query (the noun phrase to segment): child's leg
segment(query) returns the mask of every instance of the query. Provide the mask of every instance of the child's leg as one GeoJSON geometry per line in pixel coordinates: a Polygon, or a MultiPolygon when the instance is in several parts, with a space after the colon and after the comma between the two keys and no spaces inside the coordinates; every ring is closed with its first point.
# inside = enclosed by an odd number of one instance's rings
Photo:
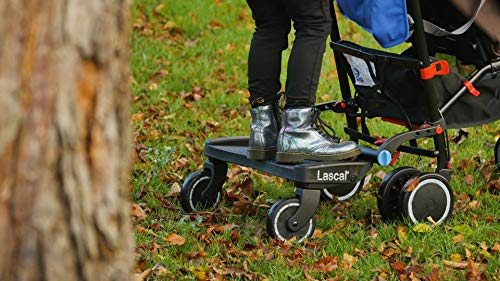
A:
{"type": "Polygon", "coordinates": [[[255,106],[272,103],[276,99],[276,95],[281,89],[280,77],[282,53],[288,46],[288,37],[291,27],[291,20],[286,14],[284,6],[280,0],[246,0],[252,11],[252,14],[256,24],[256,28],[251,43],[248,60],[248,87],[250,94],[250,103],[255,106]]]}
{"type": "Polygon", "coordinates": [[[316,93],[321,69],[323,56],[325,51],[326,40],[331,30],[331,17],[329,5],[329,0],[284,0],[283,2],[294,23],[295,33],[295,39],[288,65],[286,88],[287,96],[287,108],[309,107],[315,104],[316,98],[316,93]]]}

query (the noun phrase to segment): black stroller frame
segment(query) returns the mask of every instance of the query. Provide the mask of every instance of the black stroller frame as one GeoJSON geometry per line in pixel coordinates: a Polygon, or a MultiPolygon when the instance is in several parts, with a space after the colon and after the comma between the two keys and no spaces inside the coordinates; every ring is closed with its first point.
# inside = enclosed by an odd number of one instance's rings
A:
{"type": "MultiPolygon", "coordinates": [[[[412,167],[400,167],[389,173],[380,185],[377,199],[379,211],[385,220],[407,217],[413,222],[430,221],[434,223],[441,223],[451,215],[453,207],[453,194],[449,181],[451,177],[446,135],[446,122],[442,116],[468,89],[465,85],[448,101],[439,109],[437,99],[439,94],[432,76],[442,74],[444,65],[437,63],[432,63],[428,51],[419,0],[409,1],[409,12],[414,20],[414,46],[417,58],[361,47],[341,40],[333,4],[331,0],[332,21],[331,46],[335,58],[342,97],[343,101],[335,101],[314,105],[321,111],[329,110],[346,115],[347,125],[345,131],[353,141],[363,141],[380,146],[376,149],[360,146],[362,154],[354,160],[323,162],[308,161],[298,164],[278,164],[274,160],[258,161],[247,158],[247,152],[249,137],[231,137],[206,140],[204,152],[208,159],[202,170],[192,173],[184,182],[180,197],[181,205],[186,212],[194,212],[216,207],[222,196],[222,186],[226,180],[227,162],[252,168],[266,173],[293,181],[295,185],[295,197],[282,199],[275,203],[270,210],[267,219],[267,229],[270,236],[284,241],[294,239],[300,242],[313,234],[315,222],[314,215],[322,197],[336,197],[342,200],[348,199],[362,188],[365,176],[375,163],[381,166],[387,166],[393,162],[398,151],[437,159],[437,167],[434,173],[424,173],[412,167]],[[425,84],[431,121],[423,126],[398,134],[386,140],[380,140],[366,133],[365,128],[360,129],[356,118],[363,117],[359,112],[360,108],[352,96],[346,66],[341,63],[344,53],[358,57],[367,61],[398,65],[421,70],[426,75],[425,84]],[[428,150],[417,147],[416,140],[423,138],[433,138],[435,150],[428,150]]],[[[500,62],[498,60],[478,70],[470,80],[473,83],[487,73],[500,70],[500,62]]],[[[495,154],[498,162],[499,146],[497,141],[495,154]]]]}

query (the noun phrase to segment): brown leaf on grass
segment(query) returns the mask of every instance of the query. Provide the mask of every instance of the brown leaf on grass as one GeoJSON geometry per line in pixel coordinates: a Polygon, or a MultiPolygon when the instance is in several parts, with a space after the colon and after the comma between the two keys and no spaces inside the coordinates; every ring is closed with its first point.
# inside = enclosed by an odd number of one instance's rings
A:
{"type": "Polygon", "coordinates": [[[252,280],[255,278],[255,274],[253,274],[247,271],[243,268],[242,267],[230,266],[225,266],[221,268],[217,267],[213,268],[215,272],[223,276],[239,277],[243,276],[250,280],[252,280]]]}
{"type": "Polygon", "coordinates": [[[441,280],[440,277],[439,271],[437,269],[433,269],[425,278],[425,281],[436,281],[441,280]]]}
{"type": "Polygon", "coordinates": [[[492,193],[499,193],[500,191],[500,179],[496,179],[498,180],[493,180],[489,182],[488,182],[487,186],[488,190],[492,193]]]}
{"type": "Polygon", "coordinates": [[[349,254],[345,253],[344,252],[343,257],[341,264],[343,269],[344,270],[348,271],[349,270],[353,267],[357,260],[357,258],[349,254]]]}
{"type": "Polygon", "coordinates": [[[395,254],[395,250],[392,248],[385,248],[387,249],[383,250],[382,254],[384,259],[388,259],[389,258],[395,254]]]}
{"type": "Polygon", "coordinates": [[[146,218],[147,216],[146,212],[142,209],[142,207],[135,203],[132,203],[131,206],[131,213],[132,217],[135,222],[140,222],[146,218]]]}
{"type": "Polygon", "coordinates": [[[309,269],[307,265],[305,264],[301,264],[301,268],[304,276],[306,280],[311,281],[317,280],[315,279],[309,275],[309,269]]]}
{"type": "Polygon", "coordinates": [[[319,239],[323,238],[326,234],[323,230],[317,229],[315,229],[313,234],[311,238],[315,239],[319,239]]]}
{"type": "Polygon", "coordinates": [[[406,269],[406,265],[403,263],[399,261],[395,261],[397,262],[393,262],[390,264],[391,268],[399,273],[404,273],[406,269]]]}
{"type": "Polygon", "coordinates": [[[155,276],[159,277],[160,276],[164,276],[168,274],[171,274],[167,269],[165,264],[160,262],[161,263],[157,263],[152,269],[152,271],[151,273],[155,276]]]}
{"type": "Polygon", "coordinates": [[[467,268],[468,264],[467,262],[456,262],[445,260],[443,261],[443,265],[450,268],[459,270],[463,270],[467,268]]]}
{"type": "Polygon", "coordinates": [[[230,234],[230,237],[231,241],[236,242],[240,240],[241,238],[240,234],[236,230],[232,230],[230,234]]]}
{"type": "Polygon", "coordinates": [[[463,234],[459,234],[453,237],[453,242],[456,243],[463,242],[464,240],[464,236],[463,234]]]}
{"type": "Polygon", "coordinates": [[[464,181],[467,185],[472,186],[474,182],[475,178],[473,175],[469,174],[464,177],[464,181]]]}
{"type": "Polygon", "coordinates": [[[212,19],[212,20],[209,24],[209,29],[213,30],[223,28],[224,26],[224,24],[218,20],[216,19],[212,19]]]}
{"type": "Polygon", "coordinates": [[[467,264],[467,268],[469,272],[467,273],[467,277],[469,281],[477,281],[482,280],[480,277],[479,271],[475,262],[471,259],[470,258],[467,264]]]}
{"type": "Polygon", "coordinates": [[[497,242],[496,241],[494,245],[491,249],[491,251],[496,252],[496,253],[500,252],[500,244],[497,242]]]}
{"type": "Polygon", "coordinates": [[[145,271],[141,273],[137,273],[135,276],[135,281],[143,281],[151,274],[152,270],[150,269],[146,269],[145,271]]]}
{"type": "Polygon", "coordinates": [[[491,176],[491,171],[490,167],[491,167],[495,164],[491,161],[490,161],[486,163],[485,163],[482,168],[481,171],[483,177],[486,183],[487,182],[490,180],[491,176]]]}
{"type": "Polygon", "coordinates": [[[169,193],[168,191],[167,197],[176,197],[181,191],[181,186],[178,182],[174,182],[171,187],[169,193]]]}
{"type": "Polygon", "coordinates": [[[163,239],[168,242],[172,245],[177,245],[179,246],[184,244],[186,240],[185,238],[179,235],[175,234],[169,234],[168,236],[163,239]]]}
{"type": "Polygon", "coordinates": [[[313,272],[329,273],[330,272],[338,268],[339,257],[335,256],[329,256],[324,258],[323,258],[318,261],[313,262],[311,265],[313,272]]]}
{"type": "Polygon", "coordinates": [[[212,233],[213,232],[221,234],[222,233],[225,231],[230,231],[234,229],[235,228],[239,227],[239,225],[232,223],[231,224],[221,225],[217,225],[208,227],[206,232],[207,234],[208,235],[212,233]]]}
{"type": "Polygon", "coordinates": [[[205,249],[201,249],[197,252],[189,252],[185,254],[191,259],[202,258],[203,258],[207,256],[205,251],[203,250],[205,249]]]}
{"type": "Polygon", "coordinates": [[[387,175],[383,170],[379,170],[379,172],[378,170],[376,174],[375,172],[375,177],[382,179],[384,179],[387,175]]]}
{"type": "Polygon", "coordinates": [[[419,177],[416,177],[410,182],[404,185],[408,186],[404,189],[404,192],[411,192],[418,186],[419,182],[419,177]]]}
{"type": "Polygon", "coordinates": [[[179,171],[179,170],[187,168],[189,166],[190,160],[184,157],[180,158],[175,161],[172,161],[171,164],[171,171],[174,172],[179,171]]]}
{"type": "Polygon", "coordinates": [[[147,260],[142,259],[138,261],[137,262],[135,268],[136,273],[143,273],[146,269],[148,262],[147,260]]]}

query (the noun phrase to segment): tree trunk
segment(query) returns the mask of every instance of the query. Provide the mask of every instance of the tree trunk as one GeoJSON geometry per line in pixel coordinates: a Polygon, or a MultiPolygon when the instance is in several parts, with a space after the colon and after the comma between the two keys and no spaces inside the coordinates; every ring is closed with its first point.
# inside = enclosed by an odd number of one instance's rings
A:
{"type": "Polygon", "coordinates": [[[129,218],[128,191],[130,143],[129,120],[130,102],[128,88],[128,70],[129,0],[0,0],[0,281],[19,280],[130,280],[133,260],[133,241],[129,218]]]}

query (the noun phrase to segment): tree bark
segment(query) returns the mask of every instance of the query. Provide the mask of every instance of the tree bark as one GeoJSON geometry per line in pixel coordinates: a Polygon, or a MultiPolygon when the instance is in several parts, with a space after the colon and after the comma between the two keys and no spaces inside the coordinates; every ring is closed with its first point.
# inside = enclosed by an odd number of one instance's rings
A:
{"type": "Polygon", "coordinates": [[[129,0],[0,0],[0,280],[130,280],[133,261],[133,241],[129,218],[128,191],[130,146],[128,72],[129,0]]]}

